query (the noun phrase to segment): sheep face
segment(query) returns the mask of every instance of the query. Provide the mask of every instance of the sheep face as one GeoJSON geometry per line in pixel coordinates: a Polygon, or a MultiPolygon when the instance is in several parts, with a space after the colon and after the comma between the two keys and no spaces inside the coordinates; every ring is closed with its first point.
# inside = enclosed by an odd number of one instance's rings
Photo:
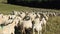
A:
{"type": "Polygon", "coordinates": [[[25,16],[25,17],[22,19],[27,21],[31,19],[30,18],[29,16],[25,16]]]}
{"type": "Polygon", "coordinates": [[[36,14],[35,13],[30,13],[29,12],[28,17],[29,15],[33,22],[34,18],[35,20],[36,14]]]}
{"type": "Polygon", "coordinates": [[[25,13],[24,12],[20,12],[20,15],[23,19],[25,17],[25,13]]]}

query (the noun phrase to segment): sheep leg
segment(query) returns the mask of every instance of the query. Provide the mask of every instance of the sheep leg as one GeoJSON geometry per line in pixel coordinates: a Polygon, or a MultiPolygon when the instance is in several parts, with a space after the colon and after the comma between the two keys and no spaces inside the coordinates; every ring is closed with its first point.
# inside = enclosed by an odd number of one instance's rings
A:
{"type": "Polygon", "coordinates": [[[10,34],[15,34],[14,31],[10,34]]]}
{"type": "Polygon", "coordinates": [[[22,33],[25,34],[26,34],[25,29],[26,28],[23,28],[22,33]]]}
{"type": "Polygon", "coordinates": [[[24,33],[22,34],[26,34],[25,31],[25,27],[24,29],[24,33]]]}
{"type": "Polygon", "coordinates": [[[22,29],[22,34],[23,34],[23,30],[22,29]]]}
{"type": "Polygon", "coordinates": [[[39,30],[38,33],[39,34],[39,30]]]}
{"type": "Polygon", "coordinates": [[[41,34],[42,34],[42,31],[38,32],[41,34]]]}
{"type": "Polygon", "coordinates": [[[35,31],[33,27],[33,34],[35,34],[35,31]]]}
{"type": "Polygon", "coordinates": [[[45,25],[45,33],[46,31],[46,23],[45,25]]]}
{"type": "Polygon", "coordinates": [[[24,28],[23,26],[22,33],[23,34],[24,32],[24,28]]]}
{"type": "Polygon", "coordinates": [[[42,34],[42,28],[39,32],[39,34],[42,34]]]}
{"type": "Polygon", "coordinates": [[[24,34],[24,29],[23,27],[22,34],[24,34]]]}

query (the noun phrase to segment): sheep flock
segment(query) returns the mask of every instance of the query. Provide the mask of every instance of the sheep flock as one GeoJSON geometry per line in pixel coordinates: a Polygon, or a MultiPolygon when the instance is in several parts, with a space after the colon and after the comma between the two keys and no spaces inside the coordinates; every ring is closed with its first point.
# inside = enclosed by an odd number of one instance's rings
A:
{"type": "Polygon", "coordinates": [[[49,18],[49,17],[54,16],[60,16],[59,14],[46,12],[45,13],[41,12],[33,12],[35,11],[31,12],[29,12],[19,11],[21,12],[17,11],[12,11],[11,13],[7,15],[1,14],[0,15],[0,34],[36,34],[37,31],[38,34],[42,34],[43,25],[44,27],[45,25],[45,29],[44,29],[46,33],[46,24],[49,18]]]}

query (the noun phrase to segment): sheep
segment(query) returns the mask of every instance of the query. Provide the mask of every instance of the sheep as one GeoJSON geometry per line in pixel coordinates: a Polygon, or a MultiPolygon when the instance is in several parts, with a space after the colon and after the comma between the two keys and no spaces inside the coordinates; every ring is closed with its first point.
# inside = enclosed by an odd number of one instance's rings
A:
{"type": "Polygon", "coordinates": [[[3,15],[0,19],[0,24],[2,24],[6,21],[7,21],[9,16],[7,15],[3,15]]]}
{"type": "Polygon", "coordinates": [[[3,24],[2,16],[0,16],[0,34],[3,34],[3,30],[1,26],[2,22],[3,24]]]}
{"type": "Polygon", "coordinates": [[[15,29],[14,28],[16,25],[17,27],[18,22],[19,24],[20,18],[17,16],[16,16],[11,23],[3,27],[3,34],[14,34],[15,29]]]}
{"type": "MultiPolygon", "coordinates": [[[[13,22],[14,17],[13,19],[8,18],[11,16],[11,15],[6,15],[5,14],[4,19],[6,19],[3,24],[4,25],[3,30],[3,34],[11,34],[11,30],[13,31],[13,27],[14,27],[12,22],[13,22]],[[5,18],[6,16],[7,18],[8,19],[5,18]],[[9,17],[8,17],[8,16],[9,16],[9,17]],[[12,28],[12,29],[11,29],[11,28],[12,28]]],[[[12,18],[13,17],[11,17],[11,18],[12,18]]]]}
{"type": "Polygon", "coordinates": [[[40,13],[38,14],[37,13],[37,18],[34,19],[35,25],[34,23],[33,30],[33,34],[35,34],[34,30],[35,28],[38,32],[38,34],[39,34],[39,30],[40,32],[40,34],[42,34],[42,26],[44,23],[45,27],[45,32],[46,30],[46,23],[48,19],[48,18],[45,13],[43,14],[44,13],[40,13]],[[38,16],[40,14],[40,17],[38,16]]]}
{"type": "Polygon", "coordinates": [[[36,18],[34,20],[33,30],[33,34],[35,34],[34,29],[35,31],[35,28],[38,33],[39,34],[39,33],[42,34],[42,20],[40,23],[40,19],[37,15],[36,18]]]}
{"type": "Polygon", "coordinates": [[[20,18],[20,22],[19,25],[16,25],[16,27],[16,28],[20,28],[22,27],[17,27],[18,26],[21,26],[22,24],[22,20],[25,16],[26,13],[21,11],[19,12],[14,11],[13,13],[15,13],[12,15],[20,16],[17,18],[20,18]]]}
{"type": "Polygon", "coordinates": [[[32,19],[33,22],[34,18],[35,20],[36,14],[32,12],[27,15],[32,19]]]}
{"type": "Polygon", "coordinates": [[[55,17],[56,15],[56,13],[52,12],[54,13],[49,13],[50,18],[51,17],[55,17]]]}
{"type": "Polygon", "coordinates": [[[17,27],[19,23],[22,24],[20,23],[21,19],[19,16],[17,16],[14,21],[15,21],[15,26],[17,27]]]}
{"type": "Polygon", "coordinates": [[[56,16],[56,13],[54,11],[53,16],[56,16]]]}
{"type": "Polygon", "coordinates": [[[3,18],[3,14],[0,14],[0,18],[3,18]]]}
{"type": "Polygon", "coordinates": [[[3,34],[7,34],[11,34],[10,29],[14,26],[11,26],[11,24],[10,24],[13,20],[15,17],[16,16],[10,15],[3,15],[3,18],[0,18],[0,24],[1,22],[0,26],[4,27],[2,28],[3,30],[3,34]],[[10,25],[8,25],[9,23],[10,25]],[[10,28],[8,27],[12,27],[10,28]],[[11,18],[12,18],[12,19],[11,20],[11,18]],[[4,24],[5,24],[5,25],[4,26],[4,24]],[[9,26],[6,26],[7,25],[9,26]],[[7,32],[8,32],[9,33],[7,33],[7,32]]]}
{"type": "Polygon", "coordinates": [[[22,19],[24,18],[26,14],[24,13],[26,12],[20,12],[20,14],[19,14],[22,19]]]}
{"type": "Polygon", "coordinates": [[[37,14],[40,19],[41,15],[40,14],[42,13],[38,12],[37,13],[37,14]]]}
{"type": "Polygon", "coordinates": [[[17,16],[16,20],[16,26],[19,26],[17,25],[18,23],[19,22],[20,26],[22,23],[22,18],[18,16],[17,16]],[[17,20],[19,20],[18,22],[17,20]]]}
{"type": "Polygon", "coordinates": [[[18,15],[19,12],[14,10],[14,11],[11,12],[11,15],[18,15]]]}
{"type": "MultiPolygon", "coordinates": [[[[12,15],[0,15],[1,16],[0,19],[0,24],[4,24],[3,29],[3,34],[14,34],[15,28],[14,30],[15,25],[17,27],[19,26],[16,24],[20,24],[20,26],[23,26],[22,34],[25,30],[26,29],[33,28],[33,34],[35,34],[34,32],[35,28],[38,33],[39,34],[39,30],[40,32],[40,34],[42,34],[42,25],[44,24],[46,28],[46,22],[47,22],[48,18],[49,17],[45,15],[48,15],[44,13],[40,13],[30,12],[32,13],[25,12],[27,13],[23,12],[18,12],[14,11],[12,15]],[[34,23],[31,22],[35,21],[34,22],[34,23]],[[26,25],[26,23],[27,23],[27,24],[26,25]]],[[[45,31],[46,29],[45,27],[45,31]]]]}
{"type": "Polygon", "coordinates": [[[3,24],[6,24],[5,20],[6,21],[7,21],[9,16],[7,15],[3,15],[1,19],[0,17],[0,25],[3,30],[3,24]]]}
{"type": "Polygon", "coordinates": [[[45,27],[45,31],[46,33],[46,24],[48,20],[48,18],[49,16],[45,14],[40,15],[42,16],[42,20],[40,21],[42,21],[42,25],[44,25],[45,27]]]}
{"type": "Polygon", "coordinates": [[[14,23],[7,25],[3,27],[3,34],[13,34],[11,33],[15,34],[13,33],[14,31],[14,24],[12,24],[14,23]]]}
{"type": "Polygon", "coordinates": [[[2,21],[4,24],[11,23],[15,17],[15,15],[3,15],[3,21],[2,21]]]}
{"type": "Polygon", "coordinates": [[[7,18],[7,16],[5,20],[4,18],[4,15],[0,15],[0,27],[1,31],[0,29],[1,33],[0,34],[3,33],[3,28],[2,24],[4,23],[7,18]]]}
{"type": "Polygon", "coordinates": [[[2,17],[1,19],[0,17],[0,24],[2,24],[4,22],[2,17]]]}
{"type": "MultiPolygon", "coordinates": [[[[23,23],[22,21],[23,27],[23,31],[22,32],[26,30],[25,29],[33,28],[32,27],[32,21],[30,17],[29,16],[25,16],[23,19],[23,23]]],[[[24,33],[25,33],[26,32],[24,32],[24,33]]]]}
{"type": "Polygon", "coordinates": [[[25,16],[25,12],[19,11],[21,12],[17,11],[12,11],[11,15],[12,13],[12,15],[21,16],[19,17],[24,18],[25,16]],[[22,15],[23,15],[23,16],[22,17],[22,15]]]}
{"type": "Polygon", "coordinates": [[[60,13],[57,13],[56,16],[60,16],[60,13]]]}

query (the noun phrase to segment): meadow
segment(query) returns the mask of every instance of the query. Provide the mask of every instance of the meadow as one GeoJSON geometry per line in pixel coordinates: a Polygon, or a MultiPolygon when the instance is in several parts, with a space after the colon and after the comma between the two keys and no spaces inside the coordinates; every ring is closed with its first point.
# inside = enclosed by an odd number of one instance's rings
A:
{"type": "MultiPolygon", "coordinates": [[[[15,5],[5,3],[8,1],[4,0],[0,0],[0,13],[7,14],[8,14],[12,11],[14,10],[19,11],[23,10],[24,11],[48,11],[55,12],[59,12],[60,10],[50,9],[39,8],[35,8],[23,6],[15,5]]],[[[55,16],[57,17],[49,17],[49,21],[48,19],[47,24],[46,31],[47,29],[46,33],[43,29],[43,34],[60,34],[60,16],[55,16]]]]}

